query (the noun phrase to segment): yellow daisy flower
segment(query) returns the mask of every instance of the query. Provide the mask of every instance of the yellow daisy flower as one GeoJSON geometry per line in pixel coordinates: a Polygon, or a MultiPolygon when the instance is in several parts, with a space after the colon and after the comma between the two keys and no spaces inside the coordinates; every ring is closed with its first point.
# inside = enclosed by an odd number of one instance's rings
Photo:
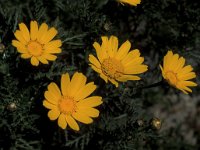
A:
{"type": "Polygon", "coordinates": [[[101,78],[105,80],[107,84],[108,80],[112,83],[117,87],[118,87],[118,82],[116,81],[125,82],[128,80],[139,80],[142,79],[134,74],[138,74],[143,73],[148,70],[148,66],[141,64],[144,62],[144,58],[140,56],[140,51],[137,49],[133,50],[129,52],[130,48],[131,48],[131,44],[128,40],[122,44],[120,48],[118,50],[118,38],[114,36],[111,36],[108,40],[108,37],[103,36],[102,39],[102,44],[100,47],[99,43],[95,42],[94,43],[93,45],[96,50],[97,56],[97,58],[90,54],[89,57],[90,65],[94,71],[95,70],[98,74],[99,73],[101,78]]]}
{"type": "Polygon", "coordinates": [[[118,0],[121,4],[125,4],[123,3],[131,5],[136,6],[141,3],[141,0],[118,0]]]}
{"type": "Polygon", "coordinates": [[[180,59],[178,54],[173,54],[173,53],[170,49],[164,58],[163,64],[163,68],[160,64],[160,67],[162,71],[162,75],[165,80],[172,86],[182,91],[187,94],[189,93],[187,92],[191,92],[193,91],[189,88],[188,88],[189,86],[194,87],[192,86],[197,86],[197,84],[191,81],[187,81],[196,77],[196,74],[193,72],[192,71],[193,69],[191,65],[184,66],[185,64],[185,59],[182,57],[180,57],[180,59]]]}
{"type": "Polygon", "coordinates": [[[60,50],[61,44],[62,46],[61,40],[52,40],[56,35],[57,34],[57,30],[53,27],[49,29],[48,30],[48,26],[46,23],[42,23],[40,27],[38,27],[38,23],[35,21],[31,21],[30,24],[30,33],[27,27],[24,23],[20,23],[19,26],[19,30],[17,30],[14,34],[17,40],[12,40],[12,45],[17,48],[17,52],[21,53],[21,58],[26,59],[32,58],[31,59],[31,64],[34,66],[38,66],[40,62],[44,64],[48,64],[48,60],[53,61],[58,57],[52,54],[59,53],[61,53],[61,48],[60,50]]]}
{"type": "Polygon", "coordinates": [[[52,120],[56,120],[58,117],[58,125],[63,129],[67,128],[67,123],[71,129],[78,131],[79,130],[79,126],[75,120],[79,121],[83,123],[88,124],[92,123],[93,121],[92,117],[98,117],[99,115],[99,111],[93,107],[99,106],[102,102],[102,97],[98,96],[94,96],[88,97],[96,88],[96,84],[95,86],[93,82],[91,82],[87,84],[86,83],[87,78],[81,73],[76,72],[73,76],[71,80],[71,81],[68,73],[62,75],[61,80],[61,90],[59,89],[57,85],[53,82],[48,85],[48,90],[44,92],[45,100],[43,101],[43,105],[50,110],[48,113],[48,117],[52,120]]]}

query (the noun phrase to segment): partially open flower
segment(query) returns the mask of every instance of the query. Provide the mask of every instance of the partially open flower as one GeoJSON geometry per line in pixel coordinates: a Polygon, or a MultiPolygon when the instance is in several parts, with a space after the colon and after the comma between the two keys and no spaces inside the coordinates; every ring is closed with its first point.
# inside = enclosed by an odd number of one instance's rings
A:
{"type": "Polygon", "coordinates": [[[131,44],[128,40],[121,45],[119,49],[118,48],[118,38],[114,36],[111,36],[108,40],[108,37],[103,36],[102,39],[102,44],[100,47],[99,43],[95,42],[94,43],[93,45],[96,50],[97,58],[95,57],[91,54],[89,56],[90,65],[94,71],[95,71],[100,74],[100,77],[105,80],[107,84],[108,80],[113,83],[116,87],[118,87],[118,83],[117,81],[121,82],[125,82],[128,80],[140,80],[141,78],[137,76],[136,75],[136,74],[140,74],[146,72],[148,67],[147,65],[141,64],[144,62],[144,58],[140,56],[140,52],[138,49],[132,50],[130,52],[131,44]]]}
{"type": "Polygon", "coordinates": [[[160,67],[162,71],[162,75],[165,80],[172,86],[182,91],[187,94],[189,93],[187,92],[192,92],[192,91],[189,87],[197,86],[197,84],[191,81],[187,81],[196,77],[195,71],[194,73],[193,71],[193,67],[190,65],[184,66],[185,64],[185,59],[182,57],[180,57],[180,59],[178,54],[173,54],[173,52],[172,51],[168,51],[168,52],[164,58],[163,63],[163,68],[160,64],[160,67]]]}

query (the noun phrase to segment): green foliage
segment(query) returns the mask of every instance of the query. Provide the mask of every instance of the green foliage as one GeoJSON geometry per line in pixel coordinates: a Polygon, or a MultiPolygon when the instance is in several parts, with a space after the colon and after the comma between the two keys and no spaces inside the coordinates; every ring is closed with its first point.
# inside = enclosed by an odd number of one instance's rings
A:
{"type": "MultiPolygon", "coordinates": [[[[114,0],[16,0],[0,0],[0,43],[6,47],[0,50],[0,146],[0,150],[8,149],[15,150],[21,149],[25,150],[46,149],[57,149],[88,150],[92,149],[101,150],[146,150],[150,149],[157,150],[173,149],[180,150],[191,150],[200,148],[198,144],[194,145],[188,143],[182,139],[183,137],[175,130],[168,130],[162,133],[152,128],[151,119],[155,116],[147,109],[158,103],[172,108],[172,104],[163,100],[166,95],[170,94],[179,95],[180,92],[169,87],[164,86],[144,89],[142,87],[161,81],[161,74],[158,65],[161,64],[163,57],[169,49],[172,49],[186,58],[190,64],[194,65],[195,72],[199,75],[200,55],[199,49],[200,45],[200,6],[198,2],[194,0],[142,0],[142,3],[136,7],[132,7],[128,5],[122,5],[114,0]],[[44,92],[50,82],[56,82],[59,86],[61,74],[68,72],[72,75],[76,70],[84,73],[88,77],[88,81],[94,81],[98,88],[95,93],[103,97],[103,105],[99,107],[100,113],[99,118],[94,119],[94,123],[89,125],[80,124],[81,132],[76,132],[69,129],[63,130],[59,128],[56,121],[51,122],[47,116],[47,110],[41,105],[44,98],[44,92]],[[149,71],[143,75],[141,81],[130,81],[122,84],[117,88],[110,84],[106,84],[88,65],[88,55],[95,52],[92,46],[94,41],[100,41],[101,35],[115,35],[119,37],[120,44],[128,39],[132,42],[132,49],[138,48],[145,58],[145,62],[149,67],[149,71]],[[37,20],[40,24],[45,21],[50,27],[55,27],[58,31],[57,38],[62,39],[62,53],[58,55],[58,59],[54,62],[37,67],[33,67],[28,60],[21,59],[15,48],[11,45],[14,35],[19,23],[23,22],[29,26],[30,20],[37,20]],[[138,120],[143,122],[139,125],[138,120]]],[[[193,92],[194,96],[198,96],[199,86],[193,92]]],[[[196,137],[199,141],[199,130],[196,130],[196,137]]],[[[197,76],[197,83],[200,83],[200,78],[197,76]]]]}

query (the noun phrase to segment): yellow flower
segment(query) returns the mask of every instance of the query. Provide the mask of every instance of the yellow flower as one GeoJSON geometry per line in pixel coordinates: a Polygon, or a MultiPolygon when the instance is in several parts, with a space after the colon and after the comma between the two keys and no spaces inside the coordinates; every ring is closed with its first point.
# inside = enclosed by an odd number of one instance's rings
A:
{"type": "Polygon", "coordinates": [[[99,112],[98,110],[93,107],[95,107],[101,104],[102,104],[102,97],[98,96],[94,96],[88,97],[96,88],[96,84],[95,86],[93,82],[91,82],[87,84],[86,83],[87,78],[81,73],[76,72],[73,76],[71,80],[71,81],[68,73],[62,75],[61,80],[61,90],[59,89],[57,85],[53,82],[48,85],[48,90],[44,92],[45,100],[43,101],[43,105],[50,110],[48,113],[48,117],[52,120],[56,120],[58,117],[58,125],[63,129],[64,129],[68,126],[77,131],[79,130],[79,126],[75,120],[77,120],[83,123],[88,124],[92,123],[93,121],[92,117],[97,117],[99,116],[99,112]]]}
{"type": "Polygon", "coordinates": [[[141,3],[141,0],[118,0],[122,5],[123,3],[131,5],[136,6],[141,3]]]}
{"type": "Polygon", "coordinates": [[[24,23],[20,23],[19,26],[19,30],[17,30],[14,34],[17,40],[12,40],[12,45],[16,47],[19,53],[21,53],[21,58],[26,59],[32,58],[31,59],[31,64],[35,66],[38,66],[40,62],[44,64],[48,64],[48,59],[49,61],[53,61],[58,57],[56,56],[51,54],[60,53],[61,53],[61,49],[58,47],[61,47],[61,40],[52,40],[56,35],[57,34],[57,30],[53,27],[49,29],[48,30],[48,26],[46,23],[42,23],[40,27],[38,27],[38,23],[35,21],[31,21],[30,24],[30,33],[27,27],[24,23]]]}
{"type": "Polygon", "coordinates": [[[95,70],[98,74],[99,73],[101,78],[105,80],[107,84],[108,80],[112,83],[117,87],[118,87],[118,82],[116,81],[125,82],[128,80],[138,80],[142,79],[134,74],[136,74],[145,73],[143,72],[147,71],[148,66],[141,64],[144,62],[144,58],[140,57],[140,53],[138,49],[133,50],[129,52],[130,48],[131,48],[131,44],[128,40],[122,44],[120,48],[118,50],[118,38],[114,36],[111,36],[108,40],[108,37],[103,36],[102,39],[102,44],[100,47],[99,43],[95,42],[94,43],[93,45],[96,50],[97,56],[97,58],[90,54],[89,57],[90,65],[94,71],[95,70]]]}
{"type": "Polygon", "coordinates": [[[197,86],[197,84],[191,81],[187,81],[196,77],[196,74],[193,72],[192,71],[193,69],[191,65],[184,66],[185,64],[185,59],[182,57],[180,57],[180,59],[178,54],[173,54],[173,52],[172,51],[168,51],[168,52],[164,58],[163,64],[163,68],[160,64],[160,67],[162,71],[162,75],[165,80],[172,86],[182,91],[187,94],[189,93],[187,92],[191,92],[193,91],[189,88],[188,88],[189,86],[194,87],[192,86],[197,86]]]}

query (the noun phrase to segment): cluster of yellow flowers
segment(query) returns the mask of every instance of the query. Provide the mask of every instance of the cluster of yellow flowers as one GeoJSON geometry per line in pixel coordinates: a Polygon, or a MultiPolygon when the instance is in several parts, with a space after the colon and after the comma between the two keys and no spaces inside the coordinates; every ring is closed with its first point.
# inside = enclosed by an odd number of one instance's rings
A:
{"type": "MultiPolygon", "coordinates": [[[[99,116],[99,111],[95,107],[102,104],[102,97],[98,96],[90,96],[96,88],[96,85],[92,82],[86,84],[87,77],[81,73],[75,72],[71,79],[68,73],[62,75],[60,88],[53,82],[49,84],[44,94],[45,99],[42,104],[48,109],[49,109],[48,116],[50,120],[54,120],[58,119],[58,125],[64,129],[68,126],[76,131],[80,130],[76,120],[83,123],[88,124],[92,123],[94,118],[99,116]]],[[[118,39],[116,36],[102,36],[102,45],[94,41],[93,47],[95,48],[97,57],[91,54],[89,56],[89,60],[91,68],[98,73],[103,80],[107,83],[109,81],[117,87],[118,87],[119,82],[125,82],[129,80],[138,80],[142,79],[137,75],[148,71],[148,66],[143,64],[145,58],[140,56],[140,51],[137,49],[131,50],[131,44],[129,40],[125,41],[119,48],[118,39]]],[[[52,40],[58,34],[57,30],[53,27],[49,29],[47,23],[42,23],[40,27],[36,21],[30,21],[30,32],[24,23],[19,23],[19,29],[14,34],[17,40],[12,40],[12,45],[16,47],[18,52],[21,53],[21,58],[26,59],[30,59],[32,66],[38,66],[40,62],[44,64],[48,64],[48,61],[54,61],[58,57],[54,54],[61,53],[61,48],[62,43],[61,40],[52,40]]],[[[196,74],[193,72],[193,68],[189,65],[185,66],[185,59],[177,54],[174,54],[170,49],[164,58],[163,62],[163,66],[160,66],[163,78],[171,85],[187,94],[193,91],[187,87],[197,86],[197,84],[189,80],[195,78],[196,74]]],[[[120,0],[121,3],[128,3],[135,6],[140,3],[140,0],[120,0]]]]}

